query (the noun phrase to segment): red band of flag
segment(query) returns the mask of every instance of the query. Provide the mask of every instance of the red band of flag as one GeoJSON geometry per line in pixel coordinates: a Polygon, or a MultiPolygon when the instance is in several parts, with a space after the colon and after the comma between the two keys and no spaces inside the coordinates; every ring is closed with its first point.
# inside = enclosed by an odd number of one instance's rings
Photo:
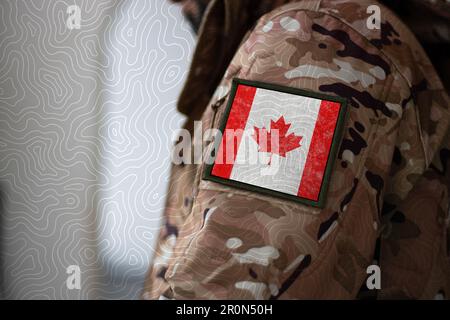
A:
{"type": "Polygon", "coordinates": [[[330,150],[340,109],[340,104],[332,101],[322,100],[319,111],[318,118],[316,123],[303,173],[299,187],[298,196],[316,201],[318,199],[330,150]]]}
{"type": "Polygon", "coordinates": [[[217,154],[219,159],[221,159],[220,163],[215,163],[212,170],[212,175],[224,178],[230,178],[231,173],[242,136],[238,135],[232,135],[228,134],[240,130],[244,130],[247,122],[248,116],[250,112],[257,87],[239,85],[237,89],[223,135],[221,143],[217,154]],[[233,143],[233,159],[227,159],[227,148],[230,148],[230,143],[233,143]],[[235,141],[230,141],[232,139],[235,141]]]}

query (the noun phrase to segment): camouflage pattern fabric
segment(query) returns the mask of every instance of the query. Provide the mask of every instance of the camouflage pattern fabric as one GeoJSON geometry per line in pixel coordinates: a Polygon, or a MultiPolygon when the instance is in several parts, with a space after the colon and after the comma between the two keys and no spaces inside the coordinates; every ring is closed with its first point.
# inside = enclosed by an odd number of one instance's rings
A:
{"type": "MultiPolygon", "coordinates": [[[[314,0],[275,4],[253,23],[250,16],[224,14],[231,1],[216,0],[209,4],[200,29],[199,42],[188,79],[179,101],[179,109],[190,116],[184,128],[193,131],[193,120],[201,119],[204,130],[218,125],[225,103],[216,110],[212,105],[227,94],[234,77],[271,83],[336,95],[347,99],[350,109],[337,160],[333,168],[325,207],[321,209],[223,185],[201,179],[205,165],[184,164],[173,166],[167,202],[154,260],[145,284],[143,299],[354,299],[365,282],[367,266],[372,265],[376,243],[380,239],[381,290],[377,292],[381,299],[422,299],[447,298],[450,294],[449,222],[448,209],[450,172],[449,116],[450,100],[430,61],[412,33],[391,11],[381,5],[381,30],[368,30],[366,8],[375,1],[348,1],[314,0]]],[[[241,11],[255,2],[238,1],[241,11]]]]}

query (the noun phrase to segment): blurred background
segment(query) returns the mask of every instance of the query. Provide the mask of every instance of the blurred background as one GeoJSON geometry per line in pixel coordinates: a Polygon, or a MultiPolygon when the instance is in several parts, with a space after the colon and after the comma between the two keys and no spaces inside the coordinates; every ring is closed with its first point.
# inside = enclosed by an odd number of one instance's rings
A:
{"type": "Polygon", "coordinates": [[[162,0],[141,1],[137,0],[0,0],[0,297],[10,299],[133,299],[139,297],[156,240],[167,185],[171,136],[183,121],[174,104],[185,78],[195,43],[195,37],[179,6],[162,0]],[[80,266],[80,289],[69,289],[65,282],[69,276],[66,271],[70,265],[80,266]]]}

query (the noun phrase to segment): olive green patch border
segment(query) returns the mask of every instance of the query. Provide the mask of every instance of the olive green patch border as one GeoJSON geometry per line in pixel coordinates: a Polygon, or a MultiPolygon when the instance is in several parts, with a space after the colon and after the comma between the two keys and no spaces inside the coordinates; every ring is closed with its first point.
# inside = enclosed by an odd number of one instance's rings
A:
{"type": "MultiPolygon", "coordinates": [[[[223,135],[237,90],[239,84],[265,89],[286,93],[336,102],[340,103],[341,106],[333,135],[332,141],[319,194],[318,200],[316,201],[257,186],[242,182],[223,178],[211,175],[215,159],[208,162],[203,173],[203,179],[234,187],[251,191],[256,193],[260,193],[297,202],[316,207],[321,208],[325,206],[327,191],[331,173],[342,138],[344,126],[347,116],[347,100],[341,97],[295,88],[268,83],[234,78],[225,111],[221,119],[219,129],[223,135]]],[[[215,150],[219,150],[221,140],[215,139],[215,150]]]]}

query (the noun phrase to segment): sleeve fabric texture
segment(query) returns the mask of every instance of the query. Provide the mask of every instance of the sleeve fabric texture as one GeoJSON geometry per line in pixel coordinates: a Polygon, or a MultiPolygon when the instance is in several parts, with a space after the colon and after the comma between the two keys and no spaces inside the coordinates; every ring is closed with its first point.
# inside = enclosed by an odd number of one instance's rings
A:
{"type": "MultiPolygon", "coordinates": [[[[202,106],[195,104],[196,94],[192,87],[200,90],[201,83],[194,79],[196,58],[212,54],[213,43],[196,49],[193,66],[179,104],[189,102],[193,111],[184,127],[192,131],[192,122],[196,117],[201,119],[204,130],[217,126],[225,108],[221,106],[215,116],[211,105],[228,93],[234,77],[298,88],[340,96],[348,100],[349,113],[337,158],[332,171],[325,207],[321,209],[223,185],[201,179],[205,165],[183,164],[173,166],[164,219],[157,243],[155,258],[148,275],[143,297],[151,299],[162,297],[180,299],[355,299],[367,278],[366,267],[377,263],[381,270],[381,289],[376,291],[378,298],[432,299],[450,296],[450,263],[447,243],[449,184],[449,98],[425,53],[410,31],[387,9],[381,6],[381,30],[371,30],[366,27],[366,8],[374,1],[302,1],[282,5],[262,16],[244,37],[212,96],[206,92],[196,95],[202,106]],[[375,248],[380,253],[374,258],[375,248]]],[[[213,14],[219,0],[209,7],[209,15],[213,14]]],[[[208,29],[207,20],[202,27],[204,37],[208,29]]],[[[210,146],[205,143],[205,154],[210,146]]]]}

